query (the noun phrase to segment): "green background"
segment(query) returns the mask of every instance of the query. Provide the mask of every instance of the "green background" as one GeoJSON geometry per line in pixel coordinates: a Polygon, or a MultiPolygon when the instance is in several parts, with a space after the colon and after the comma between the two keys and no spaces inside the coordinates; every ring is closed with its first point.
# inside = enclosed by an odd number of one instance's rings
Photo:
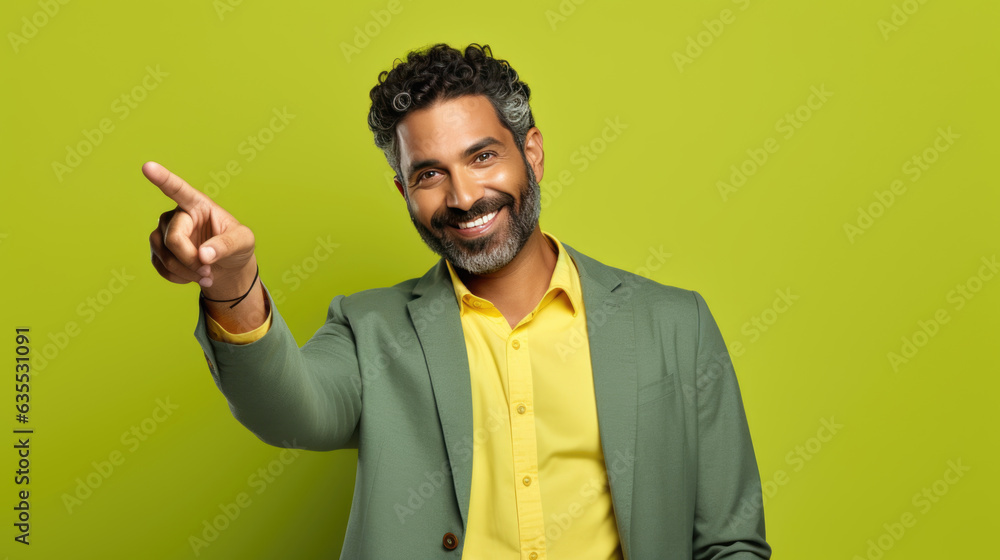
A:
{"type": "Polygon", "coordinates": [[[339,556],[353,489],[356,452],[304,453],[293,459],[260,442],[232,418],[191,333],[197,317],[197,289],[161,280],[149,263],[148,234],[172,203],[140,174],[141,163],[155,159],[208,193],[255,232],[262,275],[301,344],[321,325],[331,297],[419,276],[437,260],[416,235],[365,124],[369,90],[393,59],[431,42],[488,43],[528,81],[546,150],[542,226],[563,241],[609,264],[704,294],[732,350],[766,490],[767,533],[777,559],[952,558],[979,556],[997,525],[997,339],[1000,332],[1000,281],[982,263],[997,251],[998,3],[899,0],[643,2],[580,1],[277,3],[72,1],[65,4],[9,0],[0,4],[2,87],[0,91],[0,248],[4,363],[14,372],[14,328],[31,327],[33,362],[30,423],[16,423],[9,376],[0,391],[0,425],[37,430],[31,437],[31,546],[15,544],[12,434],[0,454],[0,558],[330,558],[339,556]],[[243,492],[252,500],[207,546],[193,551],[191,540],[243,492]],[[720,192],[719,181],[731,183],[732,165],[752,171],[737,191],[720,192]],[[282,131],[259,133],[284,108],[295,116],[282,131]],[[921,345],[906,363],[891,363],[906,339],[921,345]],[[240,147],[252,135],[268,141],[252,160],[240,147]],[[314,261],[320,238],[338,245],[329,258],[314,261]],[[878,200],[895,185],[907,189],[887,206],[878,200]],[[778,290],[797,296],[792,306],[774,305],[778,290]],[[914,156],[936,160],[916,178],[914,156]],[[232,159],[241,171],[214,184],[232,159]],[[950,462],[969,468],[958,478],[948,472],[950,462]],[[271,467],[270,483],[250,476],[271,467]],[[953,143],[933,142],[950,127],[953,143]],[[177,407],[164,417],[156,399],[177,407]],[[823,422],[843,425],[831,438],[823,422]],[[103,118],[115,127],[97,136],[103,118]],[[942,308],[947,323],[929,323],[942,308]],[[129,440],[134,425],[146,440],[129,440]],[[145,81],[149,67],[165,74],[145,81]],[[971,299],[952,291],[966,284],[971,299]],[[66,151],[88,152],[77,162],[66,151]]]}

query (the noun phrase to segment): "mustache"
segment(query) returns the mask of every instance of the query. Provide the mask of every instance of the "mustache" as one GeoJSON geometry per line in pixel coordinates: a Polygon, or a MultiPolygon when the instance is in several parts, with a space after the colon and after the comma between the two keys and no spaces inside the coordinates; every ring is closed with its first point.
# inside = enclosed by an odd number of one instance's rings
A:
{"type": "Polygon", "coordinates": [[[497,211],[505,206],[513,206],[515,201],[512,195],[506,193],[502,193],[497,196],[488,199],[484,198],[477,201],[468,211],[464,211],[454,208],[448,208],[435,214],[431,220],[431,226],[437,229],[442,229],[445,227],[456,227],[460,223],[471,221],[481,216],[497,211]]]}

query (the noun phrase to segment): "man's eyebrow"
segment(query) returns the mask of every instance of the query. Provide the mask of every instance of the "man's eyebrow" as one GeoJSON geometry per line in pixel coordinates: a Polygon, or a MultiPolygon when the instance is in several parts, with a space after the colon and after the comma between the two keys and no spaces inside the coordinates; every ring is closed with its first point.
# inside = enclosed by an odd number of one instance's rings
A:
{"type": "MultiPolygon", "coordinates": [[[[463,157],[468,157],[489,146],[496,144],[502,144],[502,142],[494,137],[488,136],[477,141],[466,149],[463,153],[463,157]]],[[[417,171],[426,167],[435,166],[441,164],[440,160],[434,159],[426,159],[412,163],[406,176],[411,177],[417,171]]]]}
{"type": "Polygon", "coordinates": [[[434,166],[440,164],[440,161],[435,159],[425,159],[411,164],[408,173],[405,175],[409,178],[412,178],[413,174],[419,170],[428,167],[434,166]]]}
{"type": "Polygon", "coordinates": [[[485,148],[495,144],[501,144],[500,140],[493,137],[484,137],[466,149],[462,157],[468,157],[485,148]]]}

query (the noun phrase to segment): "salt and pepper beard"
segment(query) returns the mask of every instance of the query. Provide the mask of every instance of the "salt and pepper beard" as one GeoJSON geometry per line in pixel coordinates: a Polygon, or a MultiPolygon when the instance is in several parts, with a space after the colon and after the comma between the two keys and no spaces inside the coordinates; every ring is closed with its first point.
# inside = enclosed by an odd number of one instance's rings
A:
{"type": "Polygon", "coordinates": [[[520,191],[520,201],[515,201],[511,195],[504,193],[497,197],[480,199],[466,212],[449,207],[431,218],[431,228],[426,227],[418,220],[409,204],[407,206],[412,222],[423,240],[432,251],[449,261],[453,266],[473,274],[487,274],[498,271],[511,262],[524,246],[537,225],[540,214],[540,188],[530,167],[525,159],[527,178],[520,191]],[[495,230],[485,236],[467,240],[454,240],[445,234],[444,229],[485,215],[507,207],[509,215],[508,231],[495,230]],[[505,233],[507,237],[497,238],[505,233]]]}

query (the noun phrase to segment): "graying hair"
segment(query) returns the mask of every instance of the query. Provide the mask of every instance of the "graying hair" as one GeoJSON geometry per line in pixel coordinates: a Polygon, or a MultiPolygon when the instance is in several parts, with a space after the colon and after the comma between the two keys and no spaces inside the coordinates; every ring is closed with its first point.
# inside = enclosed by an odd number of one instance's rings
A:
{"type": "Polygon", "coordinates": [[[484,95],[489,99],[500,121],[511,133],[519,149],[523,153],[527,132],[536,124],[529,104],[530,89],[507,62],[493,57],[489,46],[469,45],[463,53],[445,44],[437,44],[424,51],[409,52],[406,62],[398,61],[391,71],[383,72],[379,75],[379,82],[370,92],[372,104],[368,119],[375,143],[384,153],[387,161],[400,180],[404,180],[399,164],[400,155],[396,134],[398,123],[412,111],[429,106],[437,101],[453,99],[465,95],[484,95]]]}

